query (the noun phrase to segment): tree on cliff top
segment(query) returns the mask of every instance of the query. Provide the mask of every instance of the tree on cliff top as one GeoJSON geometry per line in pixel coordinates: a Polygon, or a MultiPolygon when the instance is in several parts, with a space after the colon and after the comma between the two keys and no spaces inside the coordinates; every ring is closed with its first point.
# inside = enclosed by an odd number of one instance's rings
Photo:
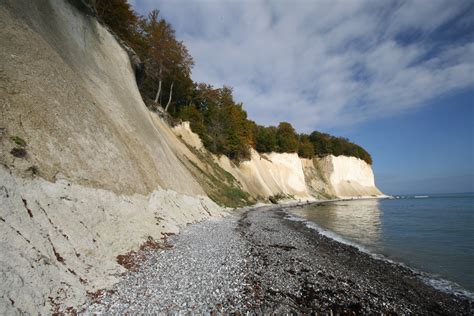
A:
{"type": "Polygon", "coordinates": [[[194,89],[191,100],[191,104],[181,108],[179,114],[179,118],[190,120],[192,129],[199,134],[205,147],[212,152],[216,154],[223,154],[234,160],[238,161],[250,158],[250,146],[253,140],[252,129],[253,122],[247,119],[247,113],[242,109],[242,104],[238,104],[234,101],[231,88],[225,86],[221,88],[216,89],[209,85],[203,84],[199,84],[194,89]],[[193,129],[195,126],[197,130],[193,129]]]}
{"type": "Polygon", "coordinates": [[[300,134],[299,137],[298,155],[301,157],[306,158],[313,158],[313,157],[315,153],[314,146],[310,139],[309,135],[305,134],[300,134]]]}
{"type": "Polygon", "coordinates": [[[264,153],[275,152],[279,151],[277,135],[277,129],[275,126],[263,127],[265,126],[256,125],[254,129],[254,141],[255,149],[259,152],[264,153]]]}
{"type": "Polygon", "coordinates": [[[314,151],[315,155],[322,157],[328,155],[333,155],[337,156],[341,155],[352,156],[359,158],[365,161],[369,164],[372,164],[372,159],[370,154],[364,149],[360,146],[349,141],[348,139],[340,137],[334,137],[334,136],[316,131],[315,131],[310,134],[309,139],[314,147],[314,151]]]}
{"type": "Polygon", "coordinates": [[[147,75],[153,81],[158,83],[157,92],[154,99],[155,103],[159,102],[161,93],[163,80],[167,79],[170,84],[170,88],[168,94],[168,101],[166,107],[167,110],[172,100],[173,86],[183,82],[188,85],[192,82],[190,78],[191,73],[191,69],[194,63],[185,46],[182,42],[176,41],[175,32],[171,25],[163,19],[159,17],[159,10],[152,10],[143,26],[148,44],[147,75]]]}
{"type": "Polygon", "coordinates": [[[96,8],[100,18],[107,25],[123,40],[136,51],[145,64],[146,76],[144,83],[139,88],[145,103],[152,107],[163,99],[166,103],[165,107],[173,116],[190,121],[192,130],[199,134],[205,147],[213,153],[226,155],[230,158],[238,161],[250,157],[250,147],[254,148],[259,152],[297,152],[301,157],[310,158],[314,156],[337,155],[355,156],[371,164],[372,160],[370,154],[361,147],[344,138],[340,138],[315,131],[309,135],[303,134],[298,135],[290,123],[282,122],[276,127],[259,126],[247,118],[247,114],[242,105],[234,101],[231,87],[214,88],[207,84],[195,84],[190,77],[193,60],[184,44],[176,39],[175,32],[171,25],[164,19],[160,17],[158,10],[153,10],[146,18],[136,14],[126,0],[96,0],[96,8]]]}
{"type": "Polygon", "coordinates": [[[286,122],[281,122],[278,126],[277,130],[278,152],[284,152],[293,153],[298,151],[298,138],[296,133],[294,129],[290,123],[286,122]]]}
{"type": "Polygon", "coordinates": [[[127,0],[96,0],[96,9],[100,19],[118,36],[132,48],[133,48],[138,55],[143,58],[145,54],[147,43],[142,34],[141,23],[142,18],[136,14],[127,0]]]}

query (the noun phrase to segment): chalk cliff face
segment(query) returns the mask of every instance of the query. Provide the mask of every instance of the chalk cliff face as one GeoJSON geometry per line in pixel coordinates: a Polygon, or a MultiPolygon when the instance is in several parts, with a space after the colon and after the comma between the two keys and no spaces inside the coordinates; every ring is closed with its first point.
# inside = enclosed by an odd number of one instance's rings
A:
{"type": "MultiPolygon", "coordinates": [[[[331,155],[321,158],[307,159],[299,158],[297,154],[283,153],[275,153],[261,154],[251,149],[251,159],[236,165],[225,156],[215,157],[216,162],[225,170],[231,174],[240,182],[242,189],[258,200],[264,200],[272,196],[280,196],[295,199],[308,200],[334,198],[351,198],[372,197],[384,195],[375,187],[374,176],[371,166],[364,161],[354,157],[340,156],[336,157],[331,155]]],[[[172,130],[191,146],[206,151],[198,140],[200,138],[190,130],[188,122],[183,123],[172,130]]]]}
{"type": "Polygon", "coordinates": [[[157,115],[148,111],[141,99],[127,53],[109,32],[92,17],[80,11],[67,0],[6,0],[0,2],[0,278],[0,314],[24,313],[33,314],[47,314],[80,304],[88,290],[92,292],[110,285],[122,268],[116,263],[116,256],[135,249],[150,237],[159,240],[164,232],[176,232],[183,225],[211,216],[220,216],[224,211],[210,200],[180,157],[190,151],[157,115]]]}
{"type": "Polygon", "coordinates": [[[191,130],[189,122],[186,121],[172,128],[173,132],[177,135],[187,144],[192,147],[196,149],[201,150],[203,149],[203,144],[199,136],[191,130]]]}
{"type": "Polygon", "coordinates": [[[366,197],[382,195],[382,193],[375,187],[374,176],[371,166],[362,160],[354,157],[340,156],[336,157],[332,155],[321,159],[320,163],[325,164],[330,166],[329,181],[333,188],[336,196],[345,198],[350,197],[366,197]]]}
{"type": "MultiPolygon", "coordinates": [[[[29,162],[37,166],[43,177],[53,180],[60,175],[79,183],[112,190],[118,193],[135,193],[148,194],[156,188],[170,189],[187,194],[204,194],[203,190],[173,153],[170,142],[176,141],[162,136],[165,126],[154,122],[151,113],[142,101],[128,55],[111,34],[93,18],[79,11],[66,0],[9,0],[2,2],[1,36],[2,86],[6,92],[3,99],[2,125],[9,134],[23,138],[28,144],[29,162]]],[[[20,163],[18,159],[14,160],[8,152],[2,152],[2,160],[12,164],[20,163]]]]}
{"type": "Polygon", "coordinates": [[[224,155],[215,159],[222,168],[233,175],[241,184],[244,190],[258,200],[263,200],[269,197],[279,195],[291,196],[295,198],[311,199],[307,191],[301,161],[296,154],[288,154],[290,153],[281,154],[273,153],[260,155],[257,151],[251,150],[251,160],[242,162],[237,166],[224,155]]]}
{"type": "Polygon", "coordinates": [[[108,287],[117,280],[117,274],[125,270],[117,264],[116,257],[129,251],[135,250],[150,237],[158,241],[163,237],[162,233],[177,233],[183,225],[199,221],[210,216],[222,216],[223,210],[207,198],[185,195],[169,190],[155,190],[147,195],[136,194],[132,195],[118,194],[110,190],[100,189],[78,184],[65,179],[49,182],[39,177],[23,178],[2,166],[0,173],[0,314],[4,315],[22,312],[30,314],[50,314],[54,311],[63,311],[70,306],[76,307],[82,303],[87,291],[92,292],[108,287]]]}
{"type": "Polygon", "coordinates": [[[362,161],[347,157],[329,157],[311,160],[301,159],[295,154],[260,154],[252,151],[252,159],[237,166],[225,157],[214,157],[205,151],[199,138],[186,124],[171,128],[157,115],[147,109],[140,96],[129,56],[112,34],[91,16],[75,7],[81,1],[49,0],[2,0],[0,4],[0,304],[0,314],[20,313],[47,314],[81,304],[87,291],[93,292],[112,284],[121,268],[116,261],[116,256],[135,249],[150,237],[158,241],[164,233],[176,232],[184,225],[212,216],[223,216],[226,212],[209,198],[226,204],[262,200],[278,195],[299,199],[308,199],[381,194],[374,185],[372,169],[362,161]]]}

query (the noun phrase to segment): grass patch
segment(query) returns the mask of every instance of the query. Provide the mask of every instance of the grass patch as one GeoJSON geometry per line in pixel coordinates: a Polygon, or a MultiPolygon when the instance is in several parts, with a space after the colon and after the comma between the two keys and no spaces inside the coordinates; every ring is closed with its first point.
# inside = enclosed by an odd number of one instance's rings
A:
{"type": "MultiPolygon", "coordinates": [[[[331,185],[325,174],[322,169],[321,162],[321,158],[313,158],[312,160],[314,168],[315,168],[317,176],[322,182],[328,186],[330,186],[331,185]]],[[[318,194],[320,198],[327,199],[332,199],[336,198],[336,196],[331,194],[324,191],[318,191],[317,194],[318,194]]]]}
{"type": "Polygon", "coordinates": [[[191,165],[190,171],[195,175],[198,181],[211,199],[218,204],[229,207],[240,207],[250,205],[254,201],[248,193],[242,190],[238,181],[231,174],[220,167],[214,160],[211,154],[202,152],[188,145],[188,147],[206,167],[205,171],[195,163],[188,159],[189,164],[184,165],[191,165]]]}
{"type": "Polygon", "coordinates": [[[15,144],[19,146],[24,147],[27,145],[26,141],[21,138],[18,136],[12,136],[11,139],[15,144]]]}
{"type": "Polygon", "coordinates": [[[320,160],[317,159],[319,158],[314,158],[312,159],[313,165],[314,167],[317,172],[317,173],[319,177],[325,184],[329,184],[329,182],[327,178],[325,176],[320,165],[320,160]]]}

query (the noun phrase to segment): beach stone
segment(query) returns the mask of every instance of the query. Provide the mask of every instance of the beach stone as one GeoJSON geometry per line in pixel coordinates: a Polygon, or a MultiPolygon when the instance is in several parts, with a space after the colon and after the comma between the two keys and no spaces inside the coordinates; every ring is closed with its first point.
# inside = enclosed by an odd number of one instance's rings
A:
{"type": "Polygon", "coordinates": [[[208,220],[188,227],[181,233],[167,239],[174,246],[168,250],[153,250],[146,253],[146,258],[136,271],[129,271],[102,302],[87,302],[82,311],[87,314],[98,313],[114,314],[133,313],[169,313],[180,314],[190,312],[200,314],[219,313],[282,314],[299,313],[308,314],[314,312],[326,314],[376,314],[380,313],[413,314],[474,314],[472,300],[442,292],[424,283],[421,278],[405,267],[377,259],[353,247],[332,240],[307,227],[303,223],[289,220],[284,209],[265,206],[257,209],[236,210],[228,217],[208,220]]]}

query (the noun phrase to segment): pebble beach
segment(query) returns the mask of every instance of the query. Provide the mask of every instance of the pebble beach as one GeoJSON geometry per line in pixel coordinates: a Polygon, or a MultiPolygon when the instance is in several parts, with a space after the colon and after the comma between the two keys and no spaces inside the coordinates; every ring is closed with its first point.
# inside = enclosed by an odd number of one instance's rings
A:
{"type": "Polygon", "coordinates": [[[440,291],[428,285],[414,272],[403,266],[377,259],[351,246],[337,242],[307,227],[301,222],[289,220],[283,207],[266,206],[262,207],[235,210],[228,217],[207,220],[187,227],[179,234],[165,238],[166,248],[143,250],[142,258],[135,268],[121,276],[121,281],[109,289],[105,289],[98,295],[92,295],[82,311],[88,313],[122,314],[127,313],[190,313],[205,314],[216,313],[254,313],[258,314],[313,313],[366,314],[371,313],[420,314],[474,314],[473,302],[468,298],[440,291]]]}

